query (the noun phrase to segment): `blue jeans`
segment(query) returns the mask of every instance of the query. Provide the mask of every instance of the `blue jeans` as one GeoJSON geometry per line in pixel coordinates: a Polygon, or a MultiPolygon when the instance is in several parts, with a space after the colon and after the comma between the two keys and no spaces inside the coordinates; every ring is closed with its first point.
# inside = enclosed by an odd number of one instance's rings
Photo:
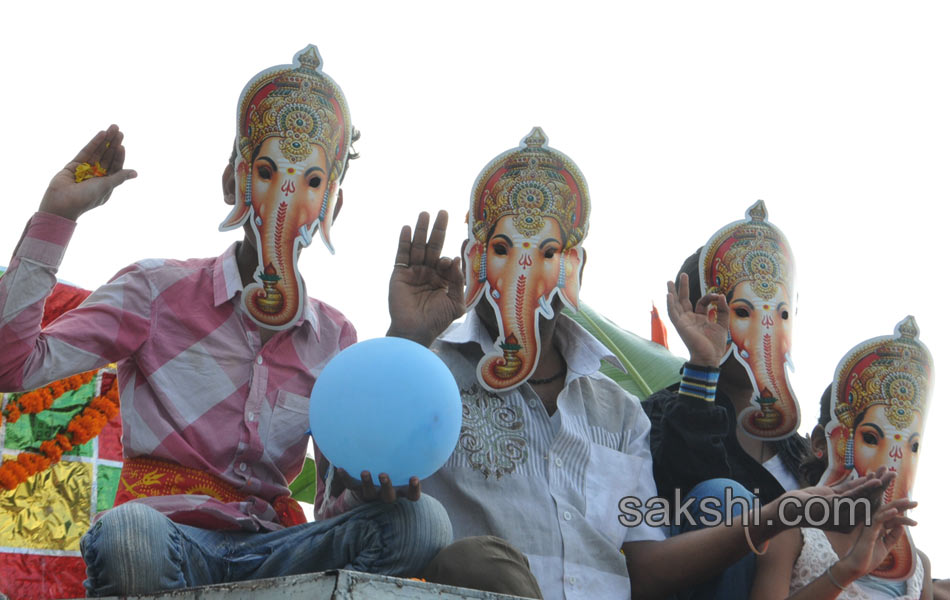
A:
{"type": "Polygon", "coordinates": [[[397,576],[418,574],[438,552],[452,541],[452,528],[444,507],[433,498],[424,495],[417,503],[402,499],[393,504],[372,503],[361,506],[335,518],[269,532],[214,531],[175,523],[151,507],[131,502],[113,508],[91,527],[81,541],[81,551],[87,566],[87,579],[84,583],[89,596],[126,595],[335,569],[347,569],[397,576]]]}
{"type": "MultiPolygon", "coordinates": [[[[716,578],[699,585],[684,593],[679,594],[678,598],[688,598],[692,600],[746,600],[753,584],[756,563],[755,556],[750,552],[729,567],[716,578]]],[[[699,508],[699,501],[706,497],[714,497],[719,499],[717,505],[718,513],[725,518],[725,491],[727,487],[732,488],[732,498],[745,498],[751,507],[754,495],[736,481],[721,478],[706,480],[696,485],[682,500],[692,497],[697,499],[691,506],[689,511],[696,525],[686,524],[681,527],[674,527],[671,533],[675,535],[698,529],[703,528],[702,513],[699,508]]],[[[733,504],[732,516],[737,519],[743,510],[740,505],[733,504]]]]}

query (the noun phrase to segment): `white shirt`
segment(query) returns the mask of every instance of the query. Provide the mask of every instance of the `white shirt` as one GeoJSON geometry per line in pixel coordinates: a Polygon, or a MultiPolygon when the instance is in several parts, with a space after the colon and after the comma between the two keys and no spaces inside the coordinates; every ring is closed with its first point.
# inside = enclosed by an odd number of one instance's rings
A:
{"type": "Polygon", "coordinates": [[[470,313],[466,321],[449,329],[432,347],[455,374],[463,401],[463,423],[459,443],[446,465],[423,484],[426,492],[442,502],[452,521],[456,539],[477,535],[494,535],[506,539],[526,555],[546,600],[566,598],[630,598],[630,585],[620,545],[629,541],[664,539],[662,530],[643,524],[629,529],[620,523],[618,503],[626,496],[637,496],[643,501],[656,496],[649,442],[649,422],[637,399],[598,371],[602,359],[618,362],[603,345],[572,320],[559,317],[554,341],[568,364],[565,386],[557,398],[558,410],[552,418],[529,383],[503,393],[488,392],[476,380],[476,367],[483,354],[492,351],[493,342],[476,315],[470,313]]]}

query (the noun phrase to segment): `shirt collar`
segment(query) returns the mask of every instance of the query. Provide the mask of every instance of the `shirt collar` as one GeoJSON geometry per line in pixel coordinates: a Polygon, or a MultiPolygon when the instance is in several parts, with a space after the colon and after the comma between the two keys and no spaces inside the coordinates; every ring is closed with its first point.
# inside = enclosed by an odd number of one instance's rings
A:
{"type": "MultiPolygon", "coordinates": [[[[579,375],[591,375],[599,370],[603,359],[625,372],[626,371],[619,359],[598,340],[571,318],[562,315],[558,318],[555,333],[555,342],[565,358],[569,370],[579,375]]],[[[453,324],[441,337],[442,341],[455,344],[478,343],[484,355],[493,352],[494,341],[479,317],[474,311],[469,311],[463,322],[453,324]]]]}
{"type": "MultiPolygon", "coordinates": [[[[236,257],[239,242],[235,242],[221,255],[215,259],[213,270],[213,297],[215,308],[230,301],[236,296],[244,292],[236,257]]],[[[304,283],[304,310],[298,325],[302,322],[309,323],[318,341],[320,332],[319,321],[306,292],[306,287],[304,283]]]]}

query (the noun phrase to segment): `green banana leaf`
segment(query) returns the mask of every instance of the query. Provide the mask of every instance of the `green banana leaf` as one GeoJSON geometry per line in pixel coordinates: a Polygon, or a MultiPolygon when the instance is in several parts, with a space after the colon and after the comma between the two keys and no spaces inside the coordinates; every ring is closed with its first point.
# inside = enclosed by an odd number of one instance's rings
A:
{"type": "Polygon", "coordinates": [[[316,490],[316,468],[313,458],[307,457],[301,473],[291,482],[289,486],[292,498],[300,502],[313,503],[315,498],[316,490]]]}
{"type": "Polygon", "coordinates": [[[617,382],[623,388],[643,401],[653,393],[680,381],[680,370],[685,360],[676,356],[663,346],[625,330],[596,312],[588,305],[581,303],[577,311],[565,308],[562,314],[576,321],[602,343],[617,357],[627,372],[625,373],[606,361],[602,363],[601,372],[617,382]]]}
{"type": "MultiPolygon", "coordinates": [[[[602,363],[601,371],[630,393],[643,400],[655,392],[680,381],[680,369],[685,360],[676,356],[664,347],[621,328],[581,302],[578,312],[566,307],[562,313],[577,322],[602,343],[615,355],[626,369],[625,373],[606,361],[602,363]]],[[[290,485],[292,496],[296,500],[310,503],[314,501],[316,486],[315,478],[316,472],[313,459],[308,457],[301,473],[290,485]]]]}

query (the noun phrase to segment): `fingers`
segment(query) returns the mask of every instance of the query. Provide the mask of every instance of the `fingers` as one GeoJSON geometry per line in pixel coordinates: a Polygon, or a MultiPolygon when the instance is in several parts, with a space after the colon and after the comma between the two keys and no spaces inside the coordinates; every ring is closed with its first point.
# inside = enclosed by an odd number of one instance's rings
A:
{"type": "Polygon", "coordinates": [[[369,502],[377,499],[380,493],[376,486],[373,484],[372,477],[369,471],[365,470],[360,473],[361,484],[360,493],[363,500],[369,502]]]}
{"type": "Polygon", "coordinates": [[[428,265],[436,265],[439,261],[444,243],[448,220],[448,213],[444,210],[440,210],[437,215],[434,225],[425,250],[425,263],[428,265]]]}
{"type": "Polygon", "coordinates": [[[729,326],[729,313],[727,301],[725,295],[721,294],[715,294],[714,302],[715,312],[716,310],[715,319],[718,325],[727,330],[729,326]]]}
{"type": "Polygon", "coordinates": [[[411,239],[412,229],[408,226],[403,226],[400,232],[399,240],[394,264],[399,265],[407,265],[408,267],[410,257],[411,239]]]}
{"type": "Polygon", "coordinates": [[[444,257],[440,259],[439,268],[439,275],[447,285],[447,294],[457,308],[455,316],[457,318],[463,314],[465,309],[463,292],[464,290],[464,278],[461,267],[461,258],[458,257],[451,259],[444,257]]]}
{"type": "Polygon", "coordinates": [[[411,501],[418,501],[421,497],[421,482],[418,477],[414,476],[410,478],[410,481],[408,491],[406,494],[406,498],[411,501]]]}
{"type": "Polygon", "coordinates": [[[389,503],[395,502],[397,498],[397,494],[388,475],[382,472],[379,476],[380,485],[379,492],[379,499],[384,502],[389,503]]]}
{"type": "Polygon", "coordinates": [[[428,233],[429,215],[427,212],[421,212],[418,217],[410,248],[409,260],[408,265],[414,265],[423,264],[426,258],[426,238],[428,233]]]}
{"type": "Polygon", "coordinates": [[[118,131],[118,127],[112,124],[107,130],[98,132],[79,152],[73,160],[72,163],[95,162],[97,156],[101,156],[102,150],[104,150],[107,137],[110,131],[118,131]]]}
{"type": "Polygon", "coordinates": [[[105,168],[108,173],[121,169],[124,161],[124,148],[121,143],[125,135],[120,131],[116,131],[114,135],[110,137],[107,132],[106,144],[101,155],[98,160],[101,166],[105,168]],[[116,157],[122,160],[116,164],[116,157]]]}
{"type": "Polygon", "coordinates": [[[674,324],[678,322],[682,312],[680,305],[677,299],[677,293],[675,285],[672,281],[667,281],[667,287],[668,291],[667,296],[667,311],[670,318],[674,323],[674,324]]]}

